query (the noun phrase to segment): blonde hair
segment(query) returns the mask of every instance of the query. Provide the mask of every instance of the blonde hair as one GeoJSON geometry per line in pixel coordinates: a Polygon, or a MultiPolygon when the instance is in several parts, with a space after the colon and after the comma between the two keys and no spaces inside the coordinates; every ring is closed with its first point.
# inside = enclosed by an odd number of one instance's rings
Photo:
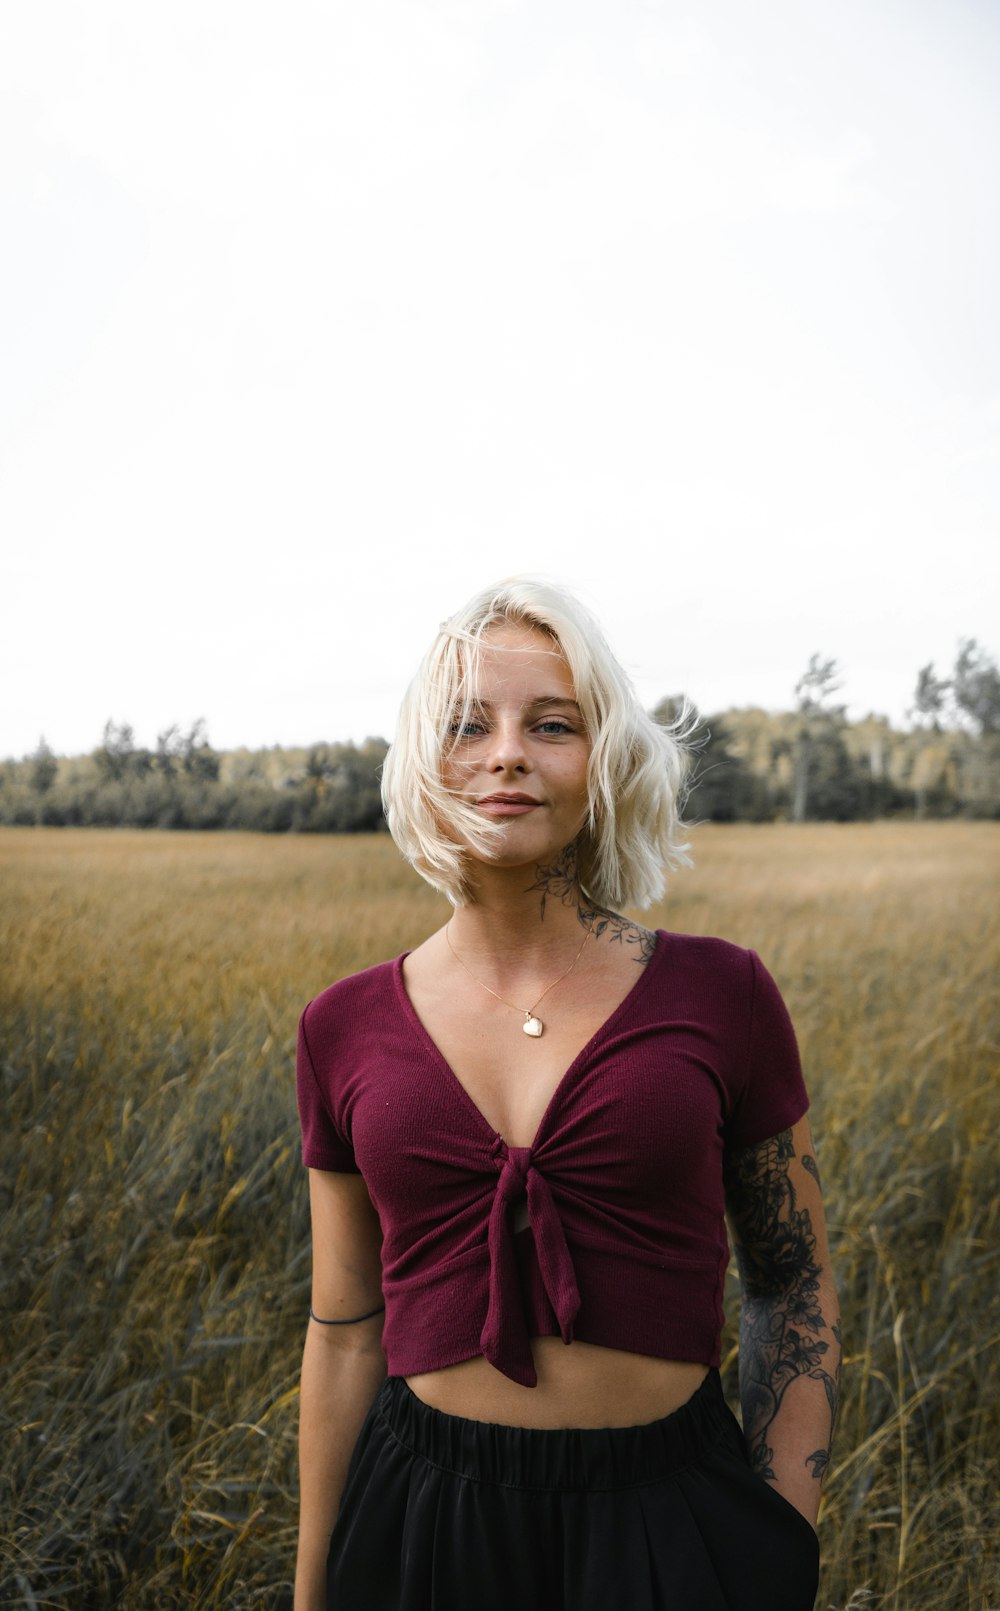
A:
{"type": "Polygon", "coordinates": [[[646,907],[664,893],[665,867],[693,866],[680,810],[691,762],[689,736],[700,718],[686,695],[676,720],[662,727],[645,710],[591,613],[563,587],[519,575],[478,592],[442,625],[403,697],[395,735],[382,770],[382,799],[389,830],[399,850],[425,880],[459,906],[468,900],[467,847],[486,854],[504,839],[503,825],[486,820],[443,784],[442,763],[475,710],[481,648],[489,629],[502,624],[522,626],[544,633],[567,662],[591,746],[588,767],[588,817],[577,841],[577,873],[582,890],[595,905],[646,907]]]}

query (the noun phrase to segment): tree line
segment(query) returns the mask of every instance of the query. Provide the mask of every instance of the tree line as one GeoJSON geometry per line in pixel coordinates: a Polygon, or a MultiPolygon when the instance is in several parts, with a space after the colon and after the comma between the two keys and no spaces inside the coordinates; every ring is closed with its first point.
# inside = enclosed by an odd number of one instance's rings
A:
{"type": "MultiPolygon", "coordinates": [[[[852,723],[834,696],[841,686],[837,661],[814,654],[795,687],[795,708],[783,713],[748,707],[698,717],[690,737],[695,751],[684,812],[688,820],[741,821],[871,820],[882,816],[1000,818],[1000,670],[974,639],[961,640],[952,675],[939,678],[932,662],[920,669],[906,715],[912,726],[900,731],[876,713],[852,723]]],[[[154,749],[138,745],[131,725],[107,721],[100,745],[87,757],[56,758],[43,737],[33,755],[0,763],[0,825],[107,826],[339,833],[385,831],[380,795],[380,769],[389,745],[384,739],[258,750],[215,751],[201,719],[185,731],[175,724],[159,734],[154,749]]],[[[651,713],[662,723],[673,722],[684,701],[668,696],[651,713]]]]}
{"type": "Polygon", "coordinates": [[[209,743],[203,718],[186,731],[175,725],[159,735],[155,749],[137,745],[132,726],[107,721],[100,746],[88,756],[56,759],[43,738],[31,757],[0,763],[0,823],[66,826],[126,826],[208,830],[228,828],[270,832],[366,832],[384,829],[380,798],[380,769],[389,745],[381,738],[370,738],[361,743],[320,743],[303,750],[276,747],[260,751],[217,752],[209,743]]]}
{"type": "MultiPolygon", "coordinates": [[[[901,732],[875,713],[852,723],[833,696],[842,686],[837,662],[814,653],[796,686],[793,710],[775,713],[754,709],[733,709],[705,719],[692,736],[698,755],[686,815],[720,821],[870,820],[890,816],[1000,818],[1000,668],[974,638],[961,639],[951,676],[939,677],[932,662],[920,668],[906,716],[911,725],[901,732]]],[[[681,702],[667,698],[653,712],[660,721],[673,720],[681,702]]]]}

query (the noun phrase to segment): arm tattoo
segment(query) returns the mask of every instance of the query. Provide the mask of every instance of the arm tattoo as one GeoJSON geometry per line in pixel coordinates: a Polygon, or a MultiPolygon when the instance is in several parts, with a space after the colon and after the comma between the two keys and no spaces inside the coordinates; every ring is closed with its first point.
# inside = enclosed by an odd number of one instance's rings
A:
{"type": "MultiPolygon", "coordinates": [[[[795,1153],[790,1129],[759,1144],[737,1150],[726,1163],[726,1186],[737,1235],[735,1239],[742,1292],[739,1358],[740,1395],[744,1414],[744,1431],[753,1468],[761,1476],[774,1481],[769,1433],[790,1383],[803,1375],[823,1383],[830,1411],[830,1434],[826,1446],[805,1457],[815,1479],[821,1480],[829,1458],[839,1385],[841,1335],[838,1324],[826,1325],[818,1299],[820,1268],[816,1261],[816,1242],[808,1209],[799,1209],[787,1166],[795,1153]],[[819,1334],[829,1328],[838,1346],[837,1365],[831,1375],[824,1358],[830,1347],[819,1334]]],[[[819,1180],[814,1158],[803,1157],[803,1165],[819,1180]]]]}
{"type": "Polygon", "coordinates": [[[653,955],[657,942],[656,934],[618,914],[595,904],[581,890],[578,880],[577,856],[575,843],[570,843],[551,866],[538,866],[535,880],[527,892],[541,892],[540,912],[543,920],[547,898],[552,896],[565,905],[575,905],[579,922],[599,937],[607,933],[609,941],[637,947],[636,961],[639,966],[645,966],[653,955]]]}

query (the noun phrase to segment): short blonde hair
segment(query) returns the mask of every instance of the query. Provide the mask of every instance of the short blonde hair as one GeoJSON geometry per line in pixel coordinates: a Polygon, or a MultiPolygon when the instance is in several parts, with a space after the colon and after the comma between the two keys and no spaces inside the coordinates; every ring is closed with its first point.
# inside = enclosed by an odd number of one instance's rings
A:
{"type": "Polygon", "coordinates": [[[467,850],[470,845],[485,854],[503,839],[503,825],[485,820],[444,785],[442,764],[475,709],[480,650],[488,630],[501,624],[523,626],[547,635],[568,664],[591,746],[588,767],[589,815],[577,842],[577,870],[581,888],[595,905],[647,907],[665,891],[665,867],[693,866],[681,813],[691,761],[690,734],[700,718],[686,695],[673,723],[661,726],[642,707],[626,673],[613,654],[592,614],[564,587],[518,575],[479,592],[442,625],[403,698],[395,735],[382,770],[382,800],[389,829],[398,848],[424,879],[458,905],[468,902],[467,850]]]}

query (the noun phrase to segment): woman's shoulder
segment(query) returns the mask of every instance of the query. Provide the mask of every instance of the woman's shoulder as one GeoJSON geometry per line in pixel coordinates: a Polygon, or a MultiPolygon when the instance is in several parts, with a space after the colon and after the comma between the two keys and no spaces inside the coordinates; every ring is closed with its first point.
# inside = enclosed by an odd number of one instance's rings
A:
{"type": "Polygon", "coordinates": [[[656,929],[658,941],[664,948],[664,953],[672,952],[675,960],[680,959],[700,968],[734,972],[749,976],[755,953],[743,945],[718,935],[656,929]]]}
{"type": "Polygon", "coordinates": [[[757,950],[717,935],[677,933],[659,930],[660,943],[664,946],[662,979],[674,988],[679,980],[690,998],[737,1020],[764,1026],[787,1018],[787,1010],[779,983],[757,950]]]}
{"type": "Polygon", "coordinates": [[[716,1002],[721,998],[736,1006],[749,1007],[753,1000],[759,974],[765,970],[755,950],[717,934],[691,933],[658,929],[657,934],[664,983],[669,980],[672,991],[680,981],[697,997],[716,1002]]]}
{"type": "Polygon", "coordinates": [[[394,957],[342,976],[323,989],[308,1002],[302,1016],[310,1031],[355,1018],[358,1014],[381,1010],[395,997],[395,977],[407,952],[403,952],[394,957]]]}

